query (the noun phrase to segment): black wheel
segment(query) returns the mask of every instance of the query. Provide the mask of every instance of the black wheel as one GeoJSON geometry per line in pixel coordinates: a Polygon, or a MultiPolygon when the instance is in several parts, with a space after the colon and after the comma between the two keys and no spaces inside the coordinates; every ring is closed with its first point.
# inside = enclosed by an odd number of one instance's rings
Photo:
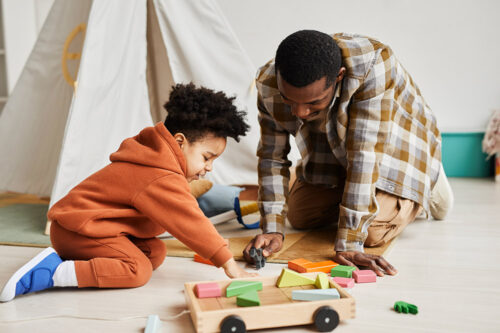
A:
{"type": "Polygon", "coordinates": [[[230,315],[223,320],[220,327],[221,327],[221,333],[245,333],[246,331],[246,326],[243,320],[238,316],[234,315],[230,315]]]}
{"type": "Polygon", "coordinates": [[[334,330],[338,326],[339,322],[339,318],[338,314],[335,310],[328,306],[322,306],[315,311],[314,318],[314,322],[316,329],[320,332],[328,332],[334,330]]]}

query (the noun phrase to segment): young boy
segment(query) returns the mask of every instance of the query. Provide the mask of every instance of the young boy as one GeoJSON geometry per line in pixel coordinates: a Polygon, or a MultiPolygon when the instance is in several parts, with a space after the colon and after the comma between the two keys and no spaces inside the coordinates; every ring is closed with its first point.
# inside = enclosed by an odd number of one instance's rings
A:
{"type": "Polygon", "coordinates": [[[223,239],[199,208],[196,200],[190,193],[189,182],[203,176],[212,169],[212,163],[225,149],[227,136],[239,141],[239,135],[244,135],[249,127],[244,121],[244,112],[238,111],[232,103],[235,98],[229,98],[223,93],[204,88],[197,88],[192,84],[185,85],[177,84],[172,90],[169,102],[164,105],[168,112],[165,122],[144,129],[137,136],[124,140],[118,150],[110,156],[111,163],[86,179],[74,188],[48,211],[48,217],[51,221],[51,241],[54,248],[47,248],[18,270],[9,280],[0,294],[0,301],[7,302],[19,295],[55,287],[70,287],[126,288],[143,286],[150,278],[153,270],[162,264],[166,255],[166,246],[157,236],[167,231],[200,255],[211,260],[218,267],[222,267],[229,278],[252,276],[237,265],[223,239]]]}

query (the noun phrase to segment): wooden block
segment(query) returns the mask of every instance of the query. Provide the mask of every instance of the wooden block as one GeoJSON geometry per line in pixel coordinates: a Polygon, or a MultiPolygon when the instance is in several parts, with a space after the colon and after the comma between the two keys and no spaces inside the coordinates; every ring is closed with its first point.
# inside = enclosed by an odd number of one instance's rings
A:
{"type": "Polygon", "coordinates": [[[237,300],[236,301],[237,305],[242,307],[255,306],[259,306],[260,302],[257,291],[253,290],[246,293],[237,296],[237,300]]]}
{"type": "Polygon", "coordinates": [[[247,293],[251,291],[255,291],[262,290],[263,286],[262,287],[262,282],[258,281],[233,281],[226,289],[226,297],[230,297],[240,295],[247,293]]]}
{"type": "Polygon", "coordinates": [[[325,273],[320,272],[316,277],[315,286],[319,289],[327,289],[329,288],[329,284],[328,277],[325,273]]]}
{"type": "Polygon", "coordinates": [[[412,304],[402,301],[396,301],[394,305],[394,310],[400,313],[405,313],[418,314],[418,308],[416,305],[412,304]]]}
{"type": "Polygon", "coordinates": [[[315,284],[315,280],[305,276],[301,275],[301,274],[286,268],[283,268],[282,272],[277,281],[276,286],[281,288],[284,287],[290,287],[306,285],[313,285],[315,284]]]}
{"type": "Polygon", "coordinates": [[[351,266],[337,265],[331,269],[331,276],[334,277],[340,277],[351,278],[352,276],[352,271],[356,270],[356,267],[351,266]]]}
{"type": "Polygon", "coordinates": [[[221,295],[221,289],[218,283],[212,282],[214,283],[200,283],[196,284],[195,288],[195,293],[198,298],[216,297],[220,297],[221,295]]]}
{"type": "Polygon", "coordinates": [[[330,299],[339,299],[340,297],[338,290],[334,288],[327,289],[319,289],[297,290],[292,290],[292,300],[310,301],[330,299]]]}
{"type": "Polygon", "coordinates": [[[330,273],[332,268],[336,266],[338,266],[338,264],[330,260],[326,261],[318,262],[313,262],[301,265],[305,270],[306,271],[301,271],[301,273],[308,272],[306,273],[315,272],[319,272],[330,273]]]}
{"type": "Polygon", "coordinates": [[[288,261],[288,268],[297,272],[305,272],[305,268],[303,268],[303,265],[311,263],[310,261],[303,258],[299,258],[291,261],[288,261]]]}
{"type": "MultiPolygon", "coordinates": [[[[211,261],[211,260],[205,258],[196,253],[194,255],[194,261],[197,262],[209,265],[211,265],[215,266],[211,261]]],[[[224,239],[224,241],[229,247],[229,241],[228,239],[224,239]]]]}
{"type": "Polygon", "coordinates": [[[353,277],[356,283],[365,283],[376,282],[376,273],[371,270],[356,270],[352,272],[353,277]]]}
{"type": "Polygon", "coordinates": [[[198,254],[196,252],[194,256],[194,261],[197,262],[209,265],[215,265],[208,259],[204,258],[198,254]]]}
{"type": "Polygon", "coordinates": [[[333,280],[341,286],[341,287],[346,288],[350,288],[354,287],[354,279],[350,278],[338,277],[333,277],[333,280]]]}
{"type": "Polygon", "coordinates": [[[147,320],[146,327],[144,331],[144,333],[156,333],[160,332],[161,322],[158,315],[149,315],[147,320]]]}

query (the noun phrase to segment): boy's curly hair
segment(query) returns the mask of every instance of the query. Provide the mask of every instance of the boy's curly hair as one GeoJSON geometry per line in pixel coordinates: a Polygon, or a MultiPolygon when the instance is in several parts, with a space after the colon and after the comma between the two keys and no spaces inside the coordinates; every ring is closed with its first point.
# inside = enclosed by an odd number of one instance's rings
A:
{"type": "Polygon", "coordinates": [[[218,137],[226,138],[231,137],[239,143],[239,135],[244,136],[249,128],[244,119],[246,112],[237,110],[233,103],[235,97],[227,97],[225,93],[221,91],[217,91],[202,87],[198,88],[192,83],[187,84],[178,84],[172,87],[169,100],[164,106],[168,113],[164,123],[167,128],[172,134],[179,133],[183,133],[189,141],[194,142],[208,134],[212,134],[218,137]]]}

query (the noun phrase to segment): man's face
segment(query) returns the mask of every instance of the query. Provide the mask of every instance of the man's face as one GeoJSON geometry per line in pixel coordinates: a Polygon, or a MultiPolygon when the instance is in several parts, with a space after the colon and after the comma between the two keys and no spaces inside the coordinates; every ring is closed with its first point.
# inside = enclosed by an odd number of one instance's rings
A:
{"type": "Polygon", "coordinates": [[[341,80],[342,76],[338,77],[334,83],[327,87],[326,82],[326,76],[303,87],[296,87],[291,85],[284,80],[278,71],[277,80],[278,88],[283,99],[283,102],[291,107],[292,114],[304,120],[309,121],[316,119],[322,116],[333,99],[337,82],[341,80]]]}

